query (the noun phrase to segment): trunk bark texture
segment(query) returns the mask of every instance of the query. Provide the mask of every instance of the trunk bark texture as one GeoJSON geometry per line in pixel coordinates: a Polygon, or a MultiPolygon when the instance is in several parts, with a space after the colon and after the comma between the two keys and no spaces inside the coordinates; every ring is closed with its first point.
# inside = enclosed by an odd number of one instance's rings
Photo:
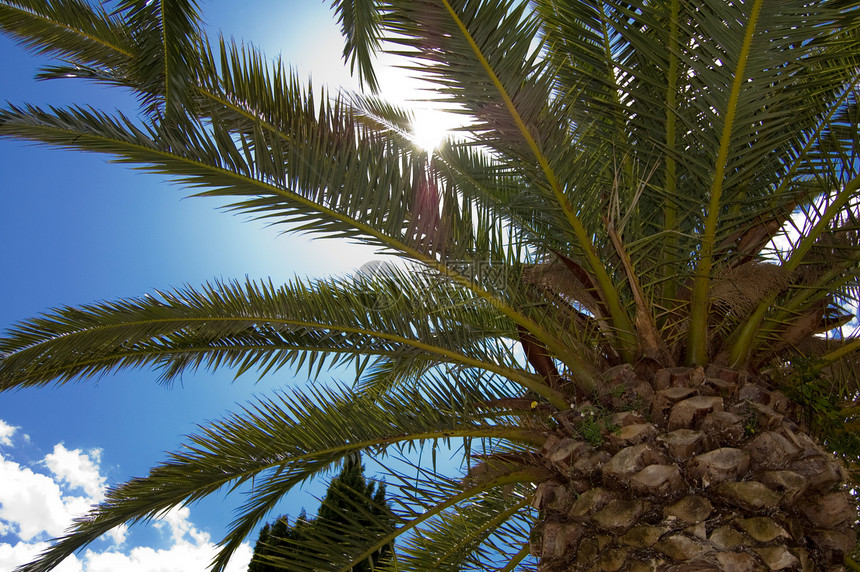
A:
{"type": "Polygon", "coordinates": [[[541,450],[542,461],[556,473],[554,478],[539,484],[534,502],[543,519],[532,541],[532,553],[540,557],[540,571],[603,571],[742,572],[782,570],[813,572],[844,570],[844,556],[854,548],[857,509],[845,485],[846,474],[839,460],[824,450],[795,420],[796,406],[762,380],[719,366],[661,369],[647,381],[626,364],[606,372],[606,391],[592,402],[581,403],[560,415],[558,427],[541,450]]]}

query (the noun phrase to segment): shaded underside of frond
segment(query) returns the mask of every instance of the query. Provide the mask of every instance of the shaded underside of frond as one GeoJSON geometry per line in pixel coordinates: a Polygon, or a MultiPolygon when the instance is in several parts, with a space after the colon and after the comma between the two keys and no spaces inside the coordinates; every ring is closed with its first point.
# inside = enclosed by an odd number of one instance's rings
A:
{"type": "Polygon", "coordinates": [[[0,375],[5,389],[90,377],[124,367],[154,366],[161,370],[164,382],[172,380],[187,368],[231,366],[240,374],[256,368],[262,376],[287,365],[315,370],[341,363],[355,363],[360,370],[367,359],[385,358],[401,364],[417,360],[433,365],[447,364],[454,368],[478,368],[539,389],[540,381],[517,365],[510,347],[503,340],[514,335],[512,326],[490,306],[470,296],[468,292],[429,276],[391,272],[383,278],[359,275],[345,281],[296,282],[280,287],[264,283],[214,283],[201,290],[188,288],[141,298],[76,308],[65,308],[17,325],[0,344],[0,375]]]}
{"type": "MultiPolygon", "coordinates": [[[[192,435],[182,452],[171,455],[169,460],[152,469],[147,477],[137,478],[109,490],[104,501],[76,523],[66,536],[46,551],[38,561],[22,569],[31,572],[50,569],[66,557],[120,524],[146,521],[171,508],[190,503],[225,487],[230,490],[251,482],[249,499],[239,508],[214,566],[221,571],[232,553],[289,490],[358,452],[384,457],[390,447],[403,452],[425,443],[462,438],[486,438],[539,446],[544,440],[539,415],[532,428],[522,422],[513,424],[482,408],[488,397],[478,385],[466,390],[452,385],[436,393],[410,391],[376,400],[337,390],[320,389],[284,394],[274,399],[259,401],[225,420],[202,427],[197,435],[192,435]]],[[[465,487],[452,480],[446,486],[460,489],[454,497],[463,500],[505,483],[531,479],[528,465],[506,464],[493,474],[465,487]]],[[[433,515],[412,506],[400,517],[407,529],[433,515]]],[[[452,503],[445,496],[412,495],[413,502],[439,504],[440,511],[452,503]]]]}

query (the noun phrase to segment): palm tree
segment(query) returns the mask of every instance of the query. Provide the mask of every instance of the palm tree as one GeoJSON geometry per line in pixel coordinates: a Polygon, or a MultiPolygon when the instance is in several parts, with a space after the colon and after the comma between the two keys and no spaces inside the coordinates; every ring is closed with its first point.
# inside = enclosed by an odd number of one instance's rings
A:
{"type": "Polygon", "coordinates": [[[468,471],[460,478],[443,477],[430,466],[388,477],[398,529],[389,535],[344,534],[323,544],[318,569],[346,570],[398,537],[392,569],[689,570],[841,570],[855,542],[856,505],[846,484],[857,463],[855,362],[860,342],[850,328],[859,303],[858,6],[848,1],[674,0],[611,2],[544,0],[335,0],[346,40],[345,54],[368,92],[316,98],[280,61],[271,62],[251,46],[203,36],[191,0],[121,0],[112,13],[78,0],[0,0],[0,27],[29,48],[59,57],[43,77],[78,77],[130,88],[139,96],[142,117],[134,119],[87,108],[49,109],[10,106],[0,113],[0,135],[102,153],[171,177],[205,196],[231,197],[233,208],[310,233],[368,244],[402,261],[376,273],[288,284],[224,282],[47,313],[12,327],[0,344],[0,388],[11,389],[65,382],[127,367],[154,366],[167,381],[197,366],[270,374],[283,367],[355,365],[355,383],[347,387],[285,391],[204,429],[145,477],[125,482],[24,571],[47,570],[118,524],[140,521],[227,487],[249,484],[252,490],[224,539],[212,569],[218,570],[290,488],[335,468],[357,452],[382,460],[423,447],[459,442],[468,471]],[[449,140],[431,156],[410,142],[410,113],[374,95],[373,54],[380,50],[401,54],[465,117],[464,137],[449,140]]]}

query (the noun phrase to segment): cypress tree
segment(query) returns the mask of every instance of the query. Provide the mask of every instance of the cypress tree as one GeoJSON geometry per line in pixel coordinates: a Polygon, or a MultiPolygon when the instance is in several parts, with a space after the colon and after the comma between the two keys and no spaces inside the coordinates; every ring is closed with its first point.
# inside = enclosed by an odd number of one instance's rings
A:
{"type": "MultiPolygon", "coordinates": [[[[315,562],[322,564],[316,556],[315,546],[320,543],[341,542],[351,539],[360,540],[359,535],[368,538],[377,537],[392,530],[394,518],[385,500],[385,486],[366,481],[364,474],[364,467],[358,458],[351,458],[346,461],[341,472],[330,484],[322,501],[316,517],[309,519],[304,509],[292,525],[287,514],[270,524],[265,524],[260,531],[248,572],[274,572],[286,569],[303,570],[316,569],[315,562]]],[[[352,572],[371,572],[379,561],[391,552],[393,544],[374,553],[371,557],[352,568],[352,572]]]]}

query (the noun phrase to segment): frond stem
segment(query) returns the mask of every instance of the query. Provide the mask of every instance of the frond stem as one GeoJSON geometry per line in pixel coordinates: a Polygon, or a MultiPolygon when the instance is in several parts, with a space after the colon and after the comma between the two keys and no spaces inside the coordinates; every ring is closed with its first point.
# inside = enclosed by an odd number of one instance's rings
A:
{"type": "Polygon", "coordinates": [[[530,546],[527,542],[512,558],[505,567],[499,570],[499,572],[512,572],[520,562],[530,555],[530,546]]]}
{"type": "Polygon", "coordinates": [[[860,338],[857,338],[852,341],[835,350],[825,354],[822,358],[825,362],[830,363],[834,362],[851,353],[852,353],[860,348],[860,338]]]}
{"type": "MultiPolygon", "coordinates": [[[[633,326],[629,316],[622,306],[619,295],[601,260],[598,256],[589,235],[565,194],[555,172],[526,125],[506,89],[463,22],[459,17],[448,0],[442,0],[443,4],[498,92],[525,141],[545,175],[552,191],[585,254],[586,258],[605,297],[619,339],[622,356],[629,361],[633,359],[636,343],[633,326]]],[[[546,345],[556,351],[559,358],[567,363],[565,357],[569,352],[561,351],[546,345]]],[[[573,369],[577,371],[585,365],[584,362],[573,369]]],[[[588,383],[593,386],[592,379],[588,383]]]]}
{"type": "Polygon", "coordinates": [[[710,193],[710,200],[702,238],[700,256],[694,279],[690,315],[686,361],[692,365],[704,365],[707,360],[710,275],[713,263],[713,254],[718,220],[720,215],[723,186],[738,103],[743,86],[746,81],[746,68],[758,19],[765,0],[755,0],[752,6],[734,75],[734,79],[727,106],[715,168],[714,177],[710,193]]]}
{"type": "Polygon", "coordinates": [[[664,282],[662,290],[663,305],[667,307],[675,305],[673,301],[677,299],[677,280],[673,279],[674,270],[669,263],[677,257],[678,238],[675,232],[677,224],[677,207],[672,198],[677,190],[677,167],[674,155],[676,148],[677,78],[679,66],[679,58],[675,52],[679,42],[679,30],[680,4],[679,0],[671,0],[669,47],[669,63],[667,75],[666,108],[666,129],[665,138],[666,142],[665,177],[664,187],[667,198],[664,207],[664,220],[663,229],[667,231],[664,247],[664,282]]]}
{"type": "MultiPolygon", "coordinates": [[[[448,508],[488,490],[507,484],[522,482],[533,482],[538,481],[546,477],[545,471],[537,468],[502,475],[491,481],[464,491],[433,507],[395,531],[387,535],[372,546],[359,556],[353,559],[353,563],[362,561],[368,558],[375,552],[391,542],[405,532],[411,529],[448,508]]],[[[348,572],[353,567],[351,563],[337,572],[348,572]]]]}
{"type": "Polygon", "coordinates": [[[499,513],[494,517],[488,521],[480,528],[471,532],[464,537],[450,550],[438,558],[435,563],[436,567],[449,558],[455,555],[457,549],[462,546],[466,545],[471,539],[478,536],[485,530],[492,529],[496,527],[514,515],[521,509],[528,505],[531,501],[534,495],[527,495],[521,501],[510,507],[506,510],[499,513]]]}
{"type": "Polygon", "coordinates": [[[169,72],[168,42],[167,31],[167,22],[165,14],[165,2],[162,0],[159,5],[161,20],[162,43],[164,52],[163,62],[164,68],[164,94],[165,108],[169,110],[171,107],[171,83],[169,72]]]}
{"type": "MultiPolygon", "coordinates": [[[[318,330],[322,329],[377,338],[412,347],[463,365],[485,369],[511,380],[547,399],[558,409],[563,410],[570,406],[568,401],[561,393],[545,384],[536,377],[529,376],[528,374],[476,359],[463,354],[424,342],[393,334],[355,327],[298,320],[279,319],[268,316],[243,316],[239,318],[208,317],[202,318],[182,317],[182,324],[224,322],[251,322],[275,324],[318,330]]],[[[85,332],[104,331],[138,325],[164,324],[178,321],[174,318],[131,321],[119,324],[89,328],[85,332]]],[[[78,366],[92,365],[122,357],[135,355],[134,352],[121,352],[108,356],[101,356],[96,359],[78,361],[71,365],[78,366]]],[[[66,366],[43,370],[45,374],[59,373],[71,366],[66,366]]],[[[158,353],[171,353],[169,349],[158,353]]],[[[74,336],[76,332],[64,336],[74,336]]]]}

